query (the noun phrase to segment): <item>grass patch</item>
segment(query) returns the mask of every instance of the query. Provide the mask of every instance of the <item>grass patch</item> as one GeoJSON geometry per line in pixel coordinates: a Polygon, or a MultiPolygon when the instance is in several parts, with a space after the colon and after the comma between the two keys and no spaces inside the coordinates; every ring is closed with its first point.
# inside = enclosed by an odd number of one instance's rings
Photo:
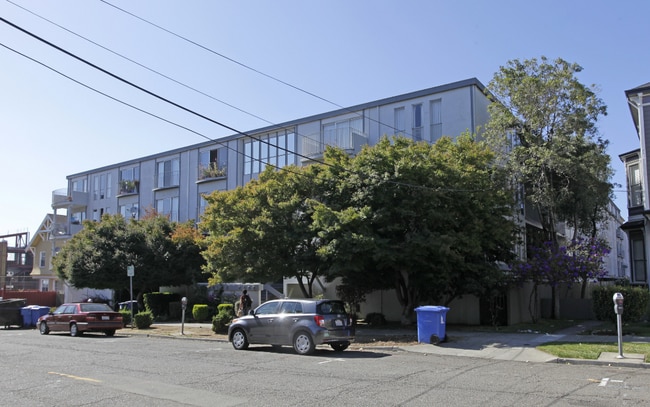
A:
{"type": "MultiPolygon", "coordinates": [[[[609,352],[618,353],[618,343],[573,343],[553,342],[538,346],[537,349],[562,358],[587,359],[596,360],[602,352],[609,352]]],[[[623,342],[623,356],[627,353],[635,353],[645,355],[644,359],[646,363],[650,361],[650,343],[627,343],[623,342]]]]}

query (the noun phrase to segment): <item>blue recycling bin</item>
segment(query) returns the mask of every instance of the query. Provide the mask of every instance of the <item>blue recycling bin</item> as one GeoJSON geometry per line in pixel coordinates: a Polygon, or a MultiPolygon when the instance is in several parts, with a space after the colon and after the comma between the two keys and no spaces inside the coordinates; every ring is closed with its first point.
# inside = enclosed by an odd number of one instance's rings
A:
{"type": "Polygon", "coordinates": [[[37,325],[38,319],[40,316],[45,315],[49,313],[50,307],[44,306],[32,305],[21,308],[21,315],[23,319],[23,327],[33,327],[37,325]]]}
{"type": "Polygon", "coordinates": [[[418,342],[425,343],[436,344],[446,339],[446,315],[449,310],[449,308],[442,306],[421,306],[415,309],[417,316],[417,320],[418,342]]]}

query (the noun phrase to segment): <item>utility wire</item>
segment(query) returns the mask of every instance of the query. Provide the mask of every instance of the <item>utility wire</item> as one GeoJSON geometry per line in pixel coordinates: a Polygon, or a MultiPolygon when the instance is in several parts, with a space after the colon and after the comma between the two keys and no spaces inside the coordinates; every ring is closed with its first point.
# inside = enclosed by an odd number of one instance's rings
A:
{"type": "MultiPolygon", "coordinates": [[[[265,140],[246,133],[192,110],[155,93],[146,89],[88,61],[17,25],[0,16],[0,21],[5,23],[16,29],[77,60],[114,78],[147,94],[187,112],[231,131],[265,144],[270,145],[278,149],[305,159],[333,168],[341,169],[337,166],[305,156],[294,151],[272,144],[265,140]]],[[[122,101],[121,101],[71,78],[62,74],[64,76],[84,86],[110,98],[149,115],[159,118],[164,121],[182,128],[221,145],[223,144],[202,134],[183,126],[160,117],[122,101]]],[[[442,191],[443,189],[430,187],[398,181],[387,180],[388,183],[408,187],[436,191],[442,191]]],[[[281,168],[253,157],[255,160],[278,169],[281,168]]],[[[356,173],[348,169],[343,170],[367,178],[367,174],[356,173]]],[[[449,189],[445,188],[446,191],[465,191],[460,189],[449,189]]],[[[46,67],[48,66],[28,57],[30,59],[46,67]]],[[[5,48],[10,49],[16,53],[17,51],[3,45],[5,48]]],[[[55,69],[49,68],[58,73],[55,69]]]]}
{"type": "MultiPolygon", "coordinates": [[[[234,59],[190,39],[174,32],[168,29],[117,6],[105,0],[99,0],[102,2],[145,23],[157,28],[169,34],[185,41],[222,58],[251,71],[291,88],[325,102],[360,117],[365,117],[358,112],[350,109],[330,100],[283,80],[234,59]]],[[[368,120],[384,126],[396,131],[401,131],[394,126],[383,123],[378,120],[368,117],[368,120]]],[[[404,135],[410,136],[412,135],[404,130],[404,135]]]]}

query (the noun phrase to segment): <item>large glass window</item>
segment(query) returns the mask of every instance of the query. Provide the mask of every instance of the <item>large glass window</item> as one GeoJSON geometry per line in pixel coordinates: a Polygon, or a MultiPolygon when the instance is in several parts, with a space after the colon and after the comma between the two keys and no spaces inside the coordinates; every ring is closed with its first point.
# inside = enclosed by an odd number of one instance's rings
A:
{"type": "Polygon", "coordinates": [[[629,194],[628,198],[629,202],[629,207],[634,207],[643,206],[643,188],[641,176],[640,167],[638,163],[628,165],[628,182],[629,194]]]}
{"type": "Polygon", "coordinates": [[[139,206],[136,202],[132,204],[122,205],[119,206],[119,213],[126,219],[138,219],[139,215],[139,206]]]}
{"type": "Polygon", "coordinates": [[[422,118],[422,104],[416,104],[412,106],[413,112],[413,119],[412,136],[415,141],[421,141],[423,136],[422,125],[423,125],[422,118]]]}
{"type": "Polygon", "coordinates": [[[295,133],[291,130],[283,130],[259,136],[256,140],[249,140],[244,142],[244,175],[254,175],[259,173],[268,165],[279,168],[289,165],[295,164],[295,133]]]}
{"type": "Polygon", "coordinates": [[[179,197],[171,197],[167,198],[156,200],[156,209],[157,213],[163,215],[168,216],[171,221],[179,221],[179,197]]]}
{"type": "Polygon", "coordinates": [[[442,137],[442,111],[441,100],[437,99],[430,102],[430,134],[431,132],[430,142],[434,143],[442,137]]]}
{"type": "Polygon", "coordinates": [[[180,160],[177,158],[173,159],[157,162],[157,188],[164,188],[178,186],[180,177],[180,160]]]}
{"type": "Polygon", "coordinates": [[[335,146],[344,149],[353,149],[354,145],[353,134],[363,134],[363,119],[359,117],[353,119],[345,120],[332,123],[323,124],[323,141],[325,145],[335,146]]]}
{"type": "Polygon", "coordinates": [[[227,147],[219,147],[208,150],[202,151],[199,154],[199,173],[198,178],[203,179],[223,177],[227,175],[227,166],[228,164],[227,147]]]}
{"type": "Polygon", "coordinates": [[[119,194],[129,194],[138,193],[139,179],[139,167],[136,166],[120,170],[119,194]]]}
{"type": "Polygon", "coordinates": [[[633,282],[647,282],[646,264],[643,231],[632,231],[630,234],[630,240],[632,264],[633,282]]]}
{"type": "Polygon", "coordinates": [[[404,135],[406,132],[406,126],[405,107],[399,107],[394,110],[394,130],[396,135],[404,135]]]}

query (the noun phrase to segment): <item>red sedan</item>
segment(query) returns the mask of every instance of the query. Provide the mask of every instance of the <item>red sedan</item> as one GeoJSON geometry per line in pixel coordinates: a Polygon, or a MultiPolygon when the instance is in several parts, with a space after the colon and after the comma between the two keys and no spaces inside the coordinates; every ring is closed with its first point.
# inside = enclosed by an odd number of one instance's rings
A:
{"type": "Polygon", "coordinates": [[[123,328],[123,322],[121,314],[112,310],[107,304],[86,302],[82,303],[69,303],[59,306],[55,311],[40,317],[37,324],[42,335],[46,335],[51,332],[62,331],[69,332],[72,337],[81,336],[84,332],[103,332],[108,336],[113,336],[117,329],[123,328]]]}

